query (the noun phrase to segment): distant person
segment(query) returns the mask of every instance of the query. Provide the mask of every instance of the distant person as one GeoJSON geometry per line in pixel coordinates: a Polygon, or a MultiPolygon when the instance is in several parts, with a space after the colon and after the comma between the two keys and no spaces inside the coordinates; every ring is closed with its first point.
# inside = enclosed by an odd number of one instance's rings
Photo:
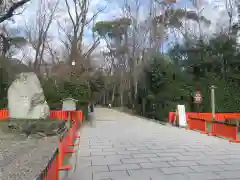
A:
{"type": "Polygon", "coordinates": [[[110,104],[109,102],[108,107],[111,108],[111,103],[110,104]]]}
{"type": "Polygon", "coordinates": [[[94,112],[94,104],[91,104],[90,107],[90,112],[94,112]]]}

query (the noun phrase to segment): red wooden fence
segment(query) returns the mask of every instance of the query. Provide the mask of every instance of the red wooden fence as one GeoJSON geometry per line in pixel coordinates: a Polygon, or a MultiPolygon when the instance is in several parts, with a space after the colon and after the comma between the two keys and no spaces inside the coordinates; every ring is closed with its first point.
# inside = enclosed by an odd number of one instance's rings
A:
{"type": "MultiPolygon", "coordinates": [[[[83,112],[81,111],[71,111],[70,114],[70,119],[72,120],[72,124],[70,129],[66,133],[60,140],[58,143],[58,147],[52,158],[42,172],[38,177],[36,180],[59,180],[59,170],[69,170],[73,167],[70,165],[64,165],[64,160],[67,154],[77,152],[74,150],[72,150],[71,146],[74,146],[75,139],[81,138],[78,135],[78,131],[83,120],[83,112]]],[[[68,112],[66,111],[61,111],[57,110],[59,111],[50,111],[50,113],[49,118],[61,120],[68,120],[68,112]]],[[[0,110],[0,120],[5,120],[9,118],[8,111],[9,110],[0,110]]]]}
{"type": "MultiPolygon", "coordinates": [[[[213,122],[212,118],[212,114],[210,113],[187,112],[186,112],[186,118],[188,125],[188,129],[201,131],[201,133],[202,133],[215,136],[224,137],[230,139],[230,142],[240,142],[238,138],[238,126],[236,125],[232,125],[224,124],[224,121],[228,119],[240,119],[240,113],[216,113],[215,115],[215,119],[213,122]],[[210,128],[206,128],[208,124],[210,128]]],[[[173,122],[175,118],[175,112],[169,112],[169,123],[173,123],[173,122]]]]}

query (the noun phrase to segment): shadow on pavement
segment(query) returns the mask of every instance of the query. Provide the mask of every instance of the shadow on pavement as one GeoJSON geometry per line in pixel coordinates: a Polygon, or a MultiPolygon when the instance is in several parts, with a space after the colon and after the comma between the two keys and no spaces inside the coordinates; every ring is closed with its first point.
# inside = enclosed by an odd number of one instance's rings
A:
{"type": "Polygon", "coordinates": [[[89,113],[88,118],[85,122],[84,126],[91,127],[93,128],[96,127],[96,122],[94,114],[94,112],[90,112],[92,113],[89,113]]]}

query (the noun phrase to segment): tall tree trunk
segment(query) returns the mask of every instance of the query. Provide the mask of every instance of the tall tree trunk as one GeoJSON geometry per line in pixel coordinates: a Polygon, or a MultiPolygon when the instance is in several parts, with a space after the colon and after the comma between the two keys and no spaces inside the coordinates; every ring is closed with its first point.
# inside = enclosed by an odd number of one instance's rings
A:
{"type": "Polygon", "coordinates": [[[138,82],[136,78],[135,79],[134,91],[134,95],[135,103],[137,103],[138,89],[138,82]]]}
{"type": "Polygon", "coordinates": [[[114,102],[115,96],[115,91],[116,87],[114,83],[113,91],[112,91],[111,104],[115,103],[114,102]]]}
{"type": "Polygon", "coordinates": [[[146,99],[144,98],[142,98],[142,114],[144,117],[146,110],[146,99]]]}
{"type": "Polygon", "coordinates": [[[123,91],[121,91],[120,94],[120,106],[123,107],[123,91]]]}
{"type": "Polygon", "coordinates": [[[106,91],[104,91],[103,98],[103,105],[106,105],[106,91]]]}
{"type": "Polygon", "coordinates": [[[120,85],[120,106],[123,107],[123,72],[121,71],[120,85]]]}

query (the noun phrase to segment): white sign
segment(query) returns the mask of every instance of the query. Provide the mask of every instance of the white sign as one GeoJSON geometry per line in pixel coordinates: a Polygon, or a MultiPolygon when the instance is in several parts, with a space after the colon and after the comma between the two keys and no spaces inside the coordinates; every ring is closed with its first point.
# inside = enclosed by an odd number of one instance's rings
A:
{"type": "Polygon", "coordinates": [[[67,111],[75,111],[76,109],[76,100],[69,98],[65,99],[64,98],[62,106],[62,110],[67,111]]]}
{"type": "Polygon", "coordinates": [[[180,122],[178,122],[180,127],[187,127],[186,114],[185,110],[185,106],[183,105],[177,105],[178,120],[180,122]]]}

